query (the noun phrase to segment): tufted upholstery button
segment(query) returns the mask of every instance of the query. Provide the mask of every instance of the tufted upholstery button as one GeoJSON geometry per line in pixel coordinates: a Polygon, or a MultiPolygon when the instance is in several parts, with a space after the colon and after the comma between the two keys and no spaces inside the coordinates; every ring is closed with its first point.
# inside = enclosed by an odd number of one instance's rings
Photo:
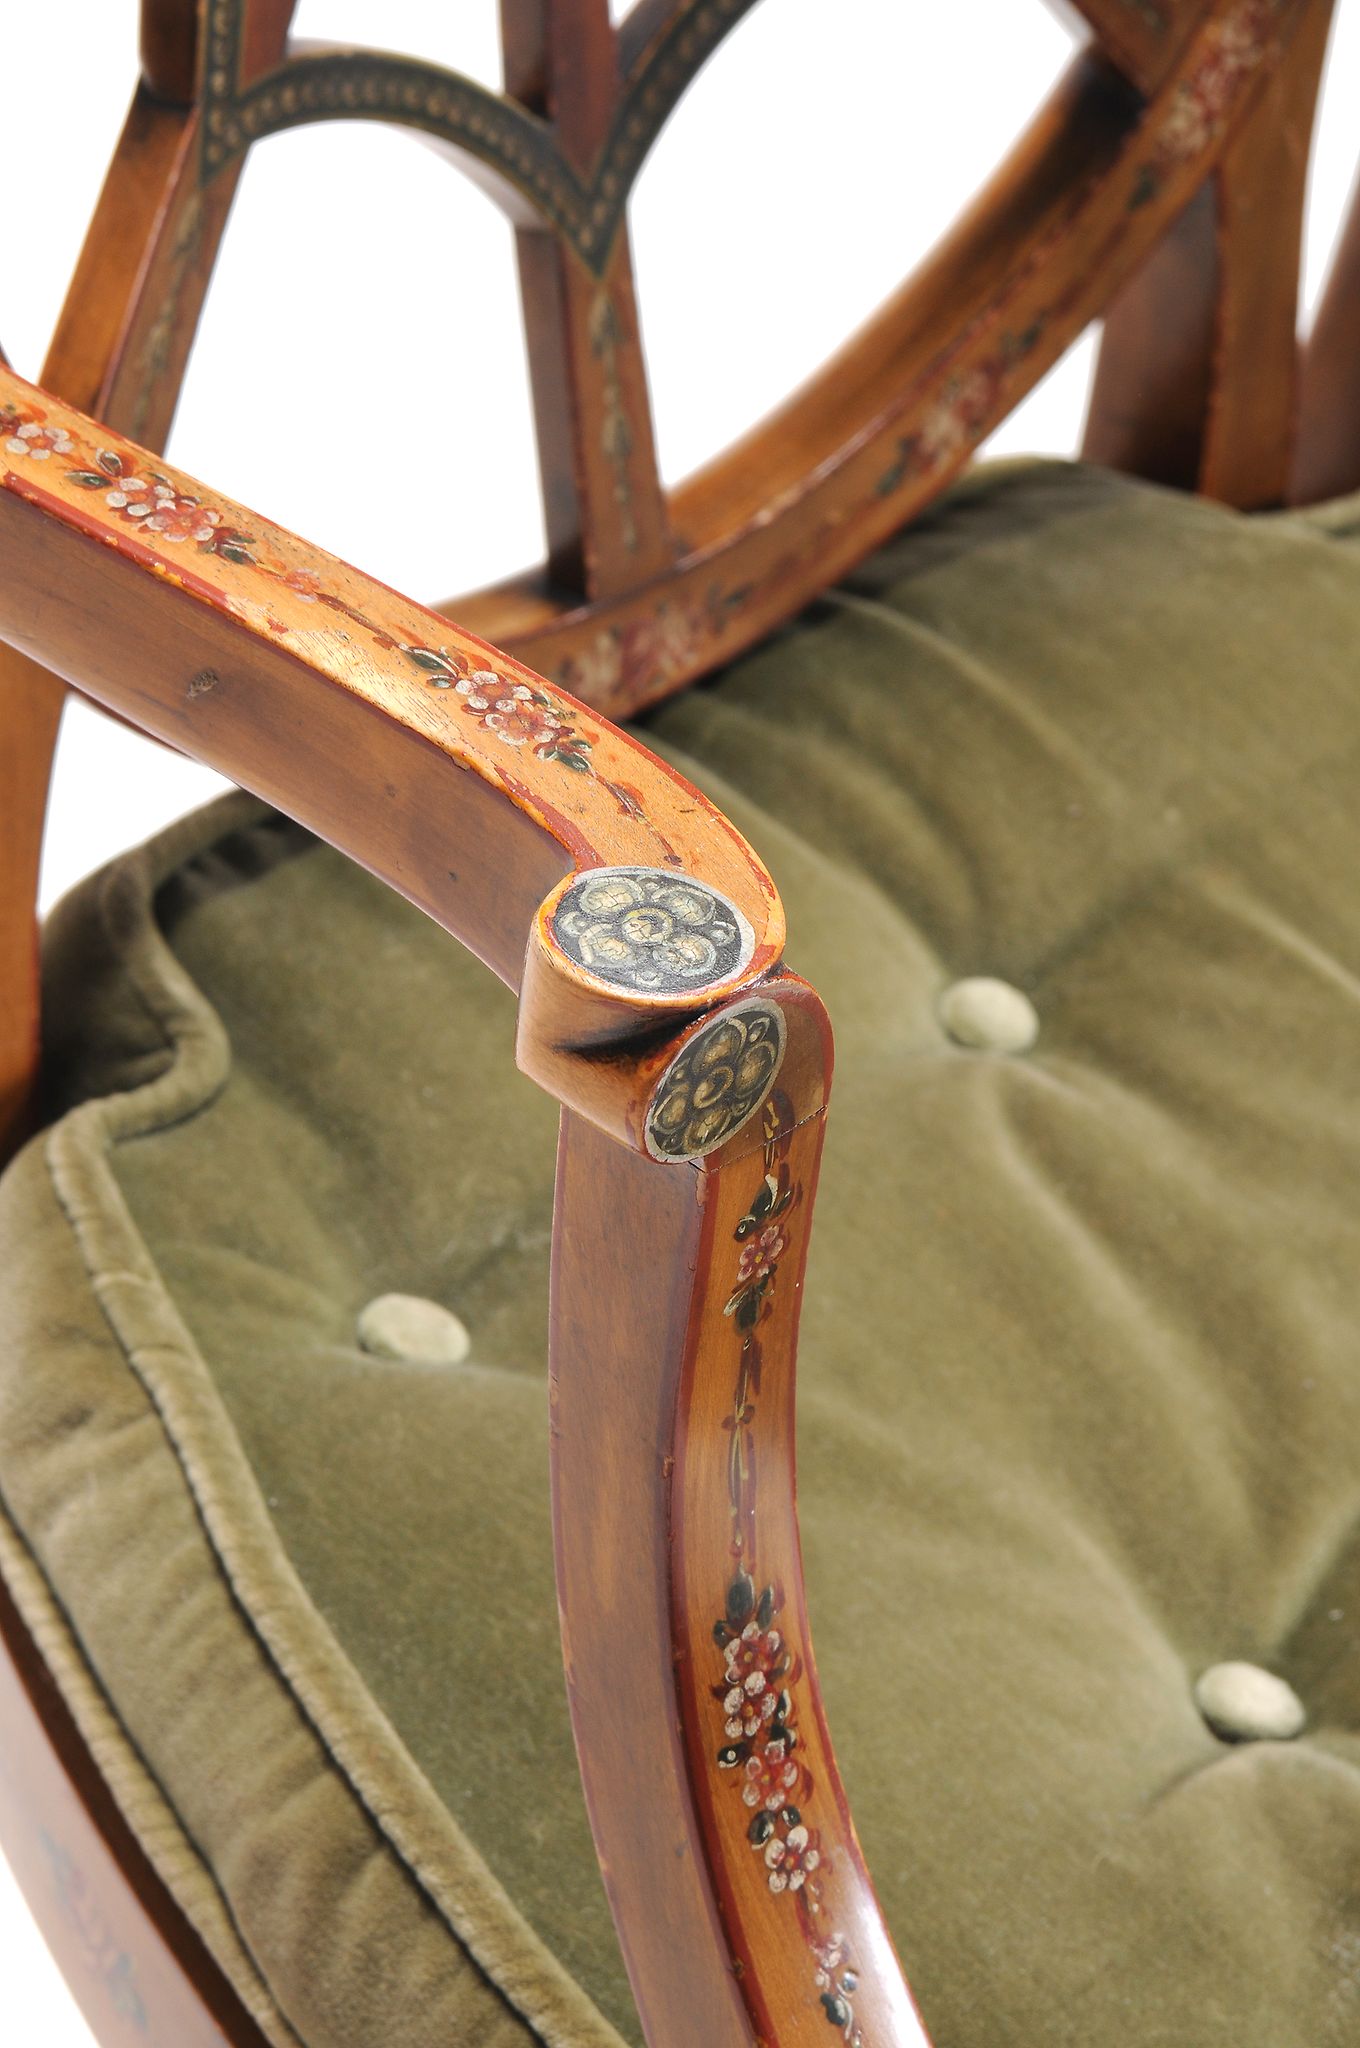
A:
{"type": "Polygon", "coordinates": [[[939,998],[938,1013],[946,1032],[957,1043],[970,1049],[1012,1053],[1025,1052],[1037,1041],[1039,1018],[1030,999],[1020,990],[1001,980],[988,977],[969,977],[950,985],[939,998]]]}
{"type": "Polygon", "coordinates": [[[1296,1694],[1286,1681],[1259,1666],[1244,1662],[1224,1662],[1204,1671],[1194,1687],[1195,1702],[1209,1727],[1223,1739],[1233,1741],[1266,1740],[1288,1740],[1300,1735],[1306,1724],[1306,1712],[1296,1694]]]}
{"type": "Polygon", "coordinates": [[[357,1316],[356,1331],[360,1347],[376,1356],[434,1366],[462,1364],[471,1351],[471,1338],[464,1324],[453,1312],[434,1301],[400,1293],[389,1293],[372,1300],[357,1316]]]}

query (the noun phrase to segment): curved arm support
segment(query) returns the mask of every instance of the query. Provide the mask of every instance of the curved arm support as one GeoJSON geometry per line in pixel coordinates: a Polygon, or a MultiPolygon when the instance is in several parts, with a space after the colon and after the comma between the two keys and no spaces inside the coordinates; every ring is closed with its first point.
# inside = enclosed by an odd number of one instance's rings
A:
{"type": "Polygon", "coordinates": [[[821,1706],[804,1599],[794,1488],[794,1364],[800,1301],[830,1080],[831,1044],[824,1008],[808,985],[781,974],[702,1019],[676,1061],[685,1097],[742,1056],[744,1034],[771,1029],[783,1051],[778,1074],[759,1111],[714,1154],[686,1173],[622,1154],[570,1113],[562,1120],[555,1236],[552,1369],[554,1507],[568,1687],[596,1841],[650,2048],[692,2048],[693,2043],[911,2048],[926,2039],[863,1864],[821,1706]]]}
{"type": "Polygon", "coordinates": [[[0,370],[0,635],[116,711],[279,804],[408,895],[517,988],[523,978],[526,941],[543,898],[567,870],[636,865],[681,879],[697,861],[734,912],[738,940],[709,961],[701,947],[659,976],[590,973],[606,935],[574,961],[554,943],[550,955],[568,989],[583,989],[615,1022],[595,1035],[624,1035],[630,1022],[654,1029],[774,966],[783,949],[782,913],[770,878],[745,841],[698,793],[626,734],[452,624],[186,477],[9,372],[0,370]]]}
{"type": "Polygon", "coordinates": [[[827,2023],[862,2048],[924,2039],[859,1853],[820,1707],[803,1599],[793,1484],[793,1364],[799,1295],[830,1074],[830,1028],[815,992],[780,969],[784,916],[769,876],[748,845],[702,796],[634,740],[460,629],[192,481],[5,370],[0,373],[0,637],[113,708],[279,804],[427,910],[521,992],[518,1060],[565,1104],[555,1227],[552,1382],[557,1551],[569,1693],[598,1848],[651,2048],[828,2042],[827,2023]],[[778,1781],[781,1798],[754,1815],[740,1793],[752,1772],[778,1781]]]}

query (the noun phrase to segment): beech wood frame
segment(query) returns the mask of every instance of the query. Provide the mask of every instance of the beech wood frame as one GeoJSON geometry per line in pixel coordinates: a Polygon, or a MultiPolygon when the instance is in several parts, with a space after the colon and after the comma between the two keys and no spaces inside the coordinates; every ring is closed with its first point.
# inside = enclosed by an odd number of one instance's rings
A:
{"type": "MultiPolygon", "coordinates": [[[[287,49],[291,0],[204,0],[201,31],[178,0],[143,0],[143,76],[38,387],[0,368],[0,411],[46,458],[0,460],[0,1158],[41,1115],[32,901],[50,761],[65,683],[271,799],[415,901],[520,992],[519,1064],[563,1103],[554,1245],[551,1372],[554,1514],[567,1679],[588,1804],[630,1976],[650,2044],[900,2044],[926,2038],[859,1852],[821,1706],[803,1596],[793,1476],[793,1370],[798,1310],[832,1065],[829,1024],[818,996],[784,967],[783,910],[761,861],[712,806],[608,719],[656,700],[768,632],[922,506],[1094,315],[1107,315],[1087,447],[1098,458],[1251,508],[1360,486],[1360,205],[1306,357],[1296,346],[1297,275],[1304,167],[1332,0],[1079,0],[1090,40],[1049,106],[951,236],[837,361],[730,453],[670,495],[658,483],[626,235],[627,178],[691,72],[750,0],[642,0],[616,31],[604,0],[503,0],[507,101],[402,60],[287,49]],[[309,113],[400,118],[434,132],[503,199],[516,223],[550,538],[546,570],[432,613],[172,471],[159,459],[243,152],[258,133],[309,113]],[[677,992],[620,987],[569,955],[557,921],[565,889],[618,866],[715,892],[747,934],[737,968],[677,992]],[[783,1062],[756,1114],[694,1159],[655,1157],[656,1116],[684,1062],[755,1013],[778,1020],[783,1062]],[[779,1728],[796,1729],[798,1811],[760,1839],[718,1752],[742,1747],[723,1675],[748,1642],[779,1679],[779,1728]],[[151,474],[188,538],[137,523],[120,484],[151,474]],[[625,1233],[659,1248],[647,1271],[619,1271],[610,1247],[625,1233]],[[752,1346],[764,1354],[763,1393],[750,1400],[752,1346]]],[[[0,1591],[0,1720],[20,1770],[0,1771],[0,1835],[100,2040],[147,2039],[109,1997],[108,1955],[130,1957],[153,2041],[255,2048],[262,2037],[130,1838],[11,1595],[0,1591]],[[33,1843],[53,1829],[82,1887],[76,1912],[33,1843]]]]}

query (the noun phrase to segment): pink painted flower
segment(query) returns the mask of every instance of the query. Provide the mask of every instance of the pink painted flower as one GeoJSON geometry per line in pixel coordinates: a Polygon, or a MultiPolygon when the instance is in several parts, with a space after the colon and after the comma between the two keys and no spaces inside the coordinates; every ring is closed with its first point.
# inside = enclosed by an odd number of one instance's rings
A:
{"type": "Polygon", "coordinates": [[[790,1755],[787,1741],[776,1739],[748,1758],[743,1771],[742,1795],[745,1805],[773,1813],[786,1806],[797,1786],[800,1773],[798,1765],[790,1755]]]}
{"type": "Polygon", "coordinates": [[[853,1955],[849,1941],[844,1932],[838,1930],[825,1940],[812,1943],[812,1951],[817,1964],[816,1982],[819,1989],[830,1988],[839,1973],[848,1967],[853,1968],[853,1955]]]}
{"type": "Polygon", "coordinates": [[[1202,99],[1188,86],[1177,93],[1157,139],[1161,153],[1173,160],[1188,159],[1200,154],[1212,136],[1212,122],[1202,99]]]}
{"type": "Polygon", "coordinates": [[[985,424],[997,397],[1002,373],[1001,364],[990,361],[975,368],[949,386],[942,397],[925,416],[920,430],[918,448],[919,460],[928,468],[933,468],[959,453],[974,439],[985,424]]]}
{"type": "Polygon", "coordinates": [[[678,676],[696,656],[697,622],[693,615],[677,607],[663,605],[657,613],[654,624],[653,660],[658,674],[668,678],[678,676]]]}
{"type": "Polygon", "coordinates": [[[764,1847],[764,1860],[769,1872],[769,1888],[775,1893],[800,1890],[821,1862],[820,1853],[808,1828],[800,1822],[790,1828],[784,1837],[774,1834],[764,1847]]]}
{"type": "Polygon", "coordinates": [[[622,630],[621,661],[623,683],[630,688],[642,688],[656,681],[666,682],[678,678],[696,658],[699,627],[697,617],[684,609],[664,602],[652,614],[629,622],[622,630]]]}
{"type": "Polygon", "coordinates": [[[287,571],[281,578],[284,586],[292,591],[304,602],[316,602],[319,596],[321,580],[319,572],[313,569],[303,567],[287,571]]]}
{"type": "Polygon", "coordinates": [[[855,2016],[854,1999],[859,1987],[859,1973],[851,1946],[845,1934],[838,1930],[826,1940],[810,1942],[811,1950],[816,1963],[814,1981],[826,2018],[838,2028],[842,2038],[854,2048],[862,2048],[863,2037],[855,2016]]]}
{"type": "Polygon", "coordinates": [[[726,1681],[729,1687],[740,1689],[747,1698],[758,1698],[765,1693],[770,1683],[787,1669],[787,1653],[781,1633],[772,1627],[764,1628],[754,1619],[747,1623],[739,1635],[725,1646],[726,1681]]]}
{"type": "Polygon", "coordinates": [[[529,685],[511,681],[490,670],[476,670],[453,685],[483,729],[511,747],[529,747],[537,756],[589,771],[589,743],[575,733],[564,712],[549,696],[529,685]]]}
{"type": "Polygon", "coordinates": [[[732,1684],[723,1692],[724,1732],[730,1742],[750,1742],[776,1717],[781,1696],[778,1688],[767,1684],[756,1694],[749,1693],[742,1684],[732,1684]]]}
{"type": "Polygon", "coordinates": [[[527,685],[511,682],[488,670],[476,670],[455,685],[458,693],[464,697],[468,709],[476,714],[481,725],[509,745],[516,747],[549,743],[570,730],[553,714],[547,699],[527,685]]]}
{"type": "Polygon", "coordinates": [[[162,540],[176,544],[190,539],[201,544],[211,543],[222,520],[221,513],[164,481],[122,477],[105,495],[105,502],[124,517],[141,525],[144,531],[156,533],[162,540]]]}
{"type": "Polygon", "coordinates": [[[575,695],[601,706],[607,703],[618,686],[623,674],[622,652],[618,633],[605,628],[583,649],[566,663],[561,673],[562,684],[575,695]]]}
{"type": "Polygon", "coordinates": [[[1267,0],[1245,0],[1242,6],[1212,29],[1210,49],[1200,67],[1183,82],[1175,94],[1158,137],[1158,150],[1171,161],[1192,159],[1206,149],[1226,123],[1242,81],[1261,59],[1272,25],[1272,10],[1267,0]]]}
{"type": "Polygon", "coordinates": [[[145,521],[144,530],[156,532],[162,539],[175,543],[190,539],[202,544],[210,543],[214,538],[214,529],[221,525],[222,515],[216,509],[204,506],[192,496],[181,495],[174,491],[158,489],[151,514],[145,521]]]}
{"type": "Polygon", "coordinates": [[[737,1272],[737,1286],[746,1286],[768,1277],[786,1250],[788,1242],[786,1234],[780,1224],[769,1224],[756,1236],[750,1238],[742,1245],[737,1272]]]}
{"type": "Polygon", "coordinates": [[[36,419],[20,420],[17,413],[10,413],[0,424],[9,430],[4,445],[8,454],[37,461],[47,461],[53,454],[64,455],[70,452],[73,444],[69,435],[62,428],[46,424],[36,419]]]}

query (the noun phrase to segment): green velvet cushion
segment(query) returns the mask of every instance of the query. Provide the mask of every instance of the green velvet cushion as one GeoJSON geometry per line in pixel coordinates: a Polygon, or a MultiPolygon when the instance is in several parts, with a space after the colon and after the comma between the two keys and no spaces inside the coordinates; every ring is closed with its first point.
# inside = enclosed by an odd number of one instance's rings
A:
{"type": "MultiPolygon", "coordinates": [[[[791,960],[829,1000],[839,1059],[804,1319],[800,1388],[801,1499],[812,1607],[829,1710],[869,1862],[938,2048],[1350,2048],[1360,2032],[1360,710],[1360,509],[1256,520],[1056,463],[981,471],[784,635],[653,719],[649,736],[730,813],[771,864],[789,911],[791,960]],[[1225,1742],[1194,1704],[1199,1674],[1238,1658],[1286,1676],[1308,1714],[1296,1741],[1225,1742]],[[941,994],[971,975],[1004,977],[1033,1000],[1040,1033],[1026,1053],[964,1049],[940,1025],[941,994]]],[[[83,887],[53,919],[46,945],[55,1121],[0,1181],[0,1558],[103,1742],[119,1796],[165,1802],[148,1844],[273,2039],[318,2048],[510,2048],[535,2039],[580,2048],[640,2039],[583,1820],[558,1661],[548,1522],[544,1367],[554,1108],[512,1069],[512,1000],[434,928],[355,868],[246,799],[229,799],[83,887]],[[393,1289],[453,1307],[473,1336],[463,1364],[418,1365],[357,1348],[358,1312],[393,1289]]]]}

